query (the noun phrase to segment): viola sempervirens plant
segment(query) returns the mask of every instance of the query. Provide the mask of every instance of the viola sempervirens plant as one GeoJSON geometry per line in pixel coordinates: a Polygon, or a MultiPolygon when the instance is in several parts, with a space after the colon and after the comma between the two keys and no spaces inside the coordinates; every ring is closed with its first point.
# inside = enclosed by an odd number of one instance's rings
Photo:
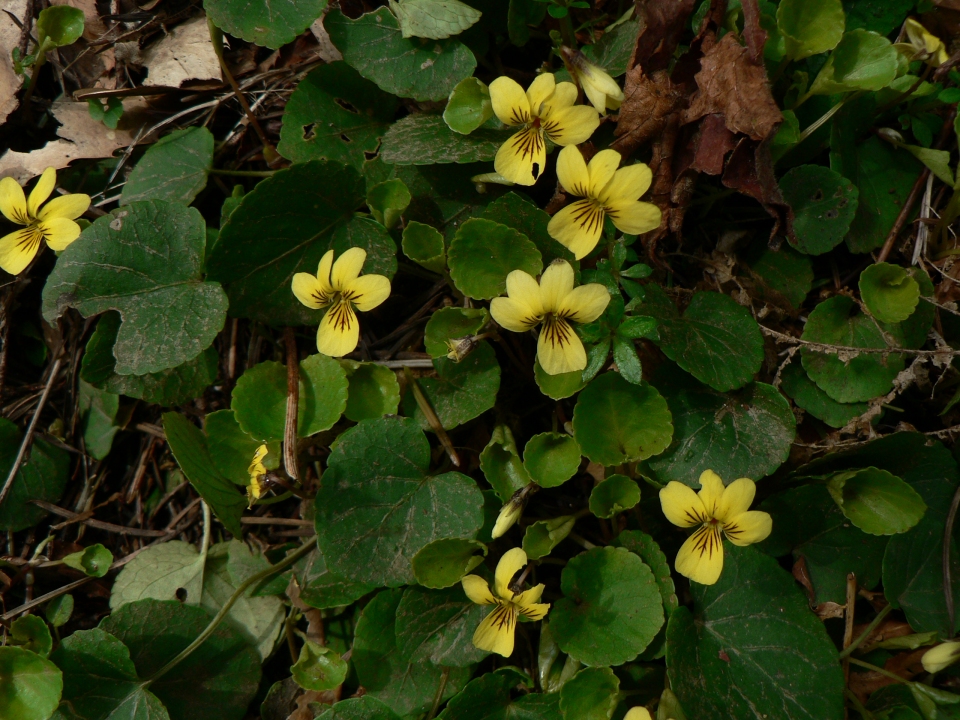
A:
{"type": "Polygon", "coordinates": [[[932,648],[925,653],[922,658],[922,664],[925,670],[930,673],[938,672],[960,660],[960,642],[956,641],[951,641],[942,643],[932,648]]]}
{"type": "Polygon", "coordinates": [[[334,263],[334,250],[329,250],[321,259],[316,276],[306,273],[295,273],[292,282],[293,292],[301,303],[313,309],[327,309],[318,329],[317,346],[320,353],[333,357],[341,357],[353,351],[359,342],[359,324],[354,309],[364,312],[374,309],[387,299],[391,290],[390,282],[386,277],[374,274],[360,276],[367,252],[360,248],[352,248],[344,252],[334,263]]]}
{"type": "Polygon", "coordinates": [[[661,211],[657,206],[637,200],[651,185],[652,174],[648,166],[642,163],[618,168],[622,156],[614,150],[604,150],[596,154],[587,165],[578,147],[566,147],[559,154],[557,164],[558,180],[568,194],[583,198],[563,208],[552,217],[548,225],[548,234],[572,251],[578,260],[589,254],[596,246],[602,234],[605,218],[609,217],[615,226],[622,232],[635,235],[653,230],[660,225],[661,211]]]}
{"type": "Polygon", "coordinates": [[[602,314],[610,300],[609,291],[600,283],[591,283],[574,288],[574,270],[565,260],[555,260],[544,272],[539,283],[529,274],[521,270],[513,270],[506,278],[507,297],[493,298],[490,307],[491,315],[499,325],[512,332],[527,332],[542,323],[538,341],[537,358],[546,374],[555,375],[585,369],[587,362],[586,352],[571,323],[588,323],[596,319],[602,314]]]}
{"type": "Polygon", "coordinates": [[[248,468],[248,472],[250,476],[250,482],[247,488],[247,494],[249,502],[249,508],[263,495],[263,477],[268,473],[262,461],[268,453],[267,445],[263,444],[258,447],[248,468]]]}
{"type": "Polygon", "coordinates": [[[943,41],[931,33],[920,23],[912,18],[907,18],[904,25],[904,29],[910,44],[904,44],[911,52],[912,59],[921,59],[932,67],[936,68],[949,60],[949,55],[943,41]]]}
{"type": "Polygon", "coordinates": [[[508,181],[522,185],[533,185],[543,172],[546,164],[546,139],[560,146],[574,145],[586,141],[599,126],[599,115],[593,107],[575,105],[578,93],[576,85],[569,82],[556,83],[553,74],[542,74],[535,79],[526,92],[513,80],[504,76],[498,78],[489,85],[490,98],[494,112],[503,123],[521,129],[501,146],[495,158],[495,171],[508,181]]]}
{"type": "Polygon", "coordinates": [[[682,545],[677,555],[675,565],[676,571],[697,583],[708,585],[716,583],[723,569],[723,536],[737,546],[746,546],[763,540],[768,537],[772,529],[772,519],[767,512],[748,510],[754,499],[756,487],[753,480],[746,478],[737,479],[725,488],[720,477],[710,469],[701,474],[699,481],[701,486],[699,493],[681,482],[672,481],[659,491],[663,513],[672,524],[682,527],[700,527],[682,545]]]}
{"type": "Polygon", "coordinates": [[[566,66],[581,88],[591,104],[601,115],[605,115],[607,110],[619,109],[625,95],[613,78],[601,68],[588,60],[581,52],[572,50],[566,47],[561,47],[566,66]]]}
{"type": "Polygon", "coordinates": [[[88,209],[91,201],[88,195],[78,193],[63,195],[46,202],[56,186],[56,170],[50,166],[43,173],[27,199],[19,184],[11,177],[0,179],[0,211],[9,221],[26,227],[0,238],[0,268],[13,275],[19,274],[28,266],[40,249],[41,241],[45,241],[54,251],[62,251],[80,236],[81,228],[75,221],[88,209]]]}
{"type": "Polygon", "coordinates": [[[515,592],[510,585],[514,575],[527,564],[527,555],[521,548],[513,548],[502,556],[495,571],[494,593],[490,589],[487,581],[476,575],[466,575],[461,581],[465,593],[472,602],[482,605],[495,605],[494,609],[479,625],[473,637],[473,644],[479,649],[496,653],[508,658],[513,653],[515,627],[520,614],[532,620],[541,620],[548,612],[550,605],[539,602],[544,588],[543,583],[522,592],[515,592]]]}

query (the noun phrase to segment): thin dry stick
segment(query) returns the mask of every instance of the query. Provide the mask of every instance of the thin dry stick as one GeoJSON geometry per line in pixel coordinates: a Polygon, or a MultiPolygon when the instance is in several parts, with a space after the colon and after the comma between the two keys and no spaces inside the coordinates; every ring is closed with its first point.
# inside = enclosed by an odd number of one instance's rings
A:
{"type": "MultiPolygon", "coordinates": [[[[843,638],[843,649],[849,647],[853,639],[854,621],[854,612],[856,599],[857,587],[856,578],[854,573],[847,574],[846,593],[845,618],[845,626],[843,638]]],[[[849,679],[849,658],[843,659],[843,670],[845,681],[849,679]]]]}
{"type": "Polygon", "coordinates": [[[297,461],[297,436],[299,389],[299,358],[293,328],[287,327],[284,331],[284,339],[286,352],[287,372],[287,396],[283,451],[284,466],[287,473],[294,481],[299,483],[300,477],[297,461]]]}
{"type": "Polygon", "coordinates": [[[167,531],[144,529],[124,526],[97,520],[71,511],[41,500],[31,500],[30,502],[55,515],[98,529],[119,534],[143,537],[162,537],[166,535],[167,531]]]}
{"type": "Polygon", "coordinates": [[[830,354],[845,353],[870,354],[907,354],[922,357],[949,357],[960,354],[960,350],[923,350],[897,347],[879,348],[869,348],[835,345],[813,342],[794,337],[774,330],[760,324],[761,332],[782,342],[806,346],[819,351],[830,354]]]}
{"type": "Polygon", "coordinates": [[[951,562],[951,547],[953,527],[960,502],[960,487],[959,485],[953,496],[946,522],[944,533],[942,560],[944,597],[948,615],[950,632],[948,639],[954,637],[955,617],[955,612],[952,583],[951,562]]]}
{"type": "Polygon", "coordinates": [[[455,467],[461,467],[461,461],[451,441],[433,407],[409,369],[409,367],[404,367],[405,377],[413,392],[416,401],[420,409],[455,467]]]}
{"type": "Polygon", "coordinates": [[[33,437],[39,417],[47,400],[58,373],[62,360],[59,356],[52,366],[50,374],[33,416],[21,444],[16,458],[11,468],[0,494],[0,505],[1,507],[12,487],[13,482],[24,459],[33,437]]]}

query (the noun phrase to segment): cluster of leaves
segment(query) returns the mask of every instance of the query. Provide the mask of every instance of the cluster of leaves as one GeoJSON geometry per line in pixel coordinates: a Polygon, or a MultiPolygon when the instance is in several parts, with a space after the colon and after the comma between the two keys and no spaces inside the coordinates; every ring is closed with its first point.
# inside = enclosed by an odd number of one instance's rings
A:
{"type": "MultiPolygon", "coordinates": [[[[29,561],[5,560],[18,577],[62,564],[79,577],[102,578],[99,610],[72,620],[74,597],[56,584],[42,612],[13,620],[0,651],[0,714],[22,720],[281,718],[609,720],[643,704],[660,719],[840,720],[848,710],[883,720],[957,717],[956,671],[925,675],[918,663],[926,647],[954,636],[960,567],[950,524],[960,495],[960,468],[947,446],[960,377],[951,363],[960,344],[950,225],[960,214],[955,165],[957,75],[896,40],[913,1],[827,0],[649,2],[606,15],[580,1],[397,0],[363,13],[313,0],[281,4],[205,0],[209,20],[234,38],[268,48],[285,47],[319,18],[342,60],[320,64],[302,77],[285,105],[277,148],[283,165],[219,198],[211,183],[217,138],[207,127],[184,127],[149,147],[128,174],[117,208],[98,218],[52,263],[33,311],[51,325],[76,326],[71,381],[78,388],[73,438],[51,424],[21,458],[22,428],[0,418],[0,480],[16,469],[0,508],[0,528],[28,544],[51,528],[29,561]],[[582,149],[588,154],[608,146],[650,162],[664,225],[641,239],[618,233],[609,220],[597,249],[579,262],[546,231],[550,215],[566,201],[550,168],[532,188],[506,187],[491,175],[493,158],[510,133],[494,116],[488,86],[501,67],[528,81],[544,63],[564,77],[561,44],[586,41],[582,54],[625,85],[624,104],[582,149]],[[170,451],[146,502],[148,516],[186,481],[203,502],[198,546],[168,533],[141,529],[159,540],[119,559],[100,543],[44,555],[75,528],[50,527],[47,512],[84,476],[83,499],[92,501],[88,459],[141,483],[150,453],[170,451]],[[537,275],[558,258],[573,265],[580,283],[601,283],[612,297],[602,317],[578,328],[589,358],[585,370],[549,376],[535,360],[535,338],[501,331],[487,309],[514,269],[537,275]],[[756,547],[724,546],[724,571],[715,586],[689,583],[674,572],[672,559],[686,536],[665,522],[657,491],[673,480],[694,487],[708,468],[727,481],[752,477],[774,532],[756,547]],[[296,301],[290,280],[352,247],[366,250],[365,270],[393,280],[391,299],[363,318],[361,347],[343,360],[314,353],[313,332],[323,314],[296,301]],[[475,647],[471,637],[489,610],[468,600],[459,583],[469,572],[490,578],[498,558],[515,546],[526,551],[530,584],[544,583],[545,621],[518,623],[515,653],[507,660],[475,647]],[[302,545],[266,542],[249,530],[274,519],[315,531],[302,545]],[[264,445],[272,495],[248,502],[251,458],[264,445]],[[117,448],[139,423],[152,433],[139,466],[117,448]],[[500,508],[522,498],[521,522],[494,539],[500,508]],[[901,255],[897,241],[916,211],[922,218],[901,255]],[[940,221],[928,220],[941,187],[940,221]]],[[[39,604],[20,594],[4,622],[39,604]]]]}

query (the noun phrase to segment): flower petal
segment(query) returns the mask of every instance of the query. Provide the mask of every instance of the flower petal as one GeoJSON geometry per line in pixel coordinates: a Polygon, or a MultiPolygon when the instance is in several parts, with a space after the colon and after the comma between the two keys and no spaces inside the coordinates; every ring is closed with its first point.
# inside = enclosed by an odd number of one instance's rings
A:
{"type": "Polygon", "coordinates": [[[62,251],[81,235],[81,227],[73,220],[65,218],[51,218],[37,223],[36,228],[43,236],[49,246],[56,251],[62,251]]]}
{"type": "Polygon", "coordinates": [[[652,179],[652,172],[648,166],[642,163],[638,163],[618,169],[604,187],[598,189],[598,198],[604,205],[619,204],[630,201],[635,201],[639,198],[649,189],[652,179]]]}
{"type": "Polygon", "coordinates": [[[560,108],[548,106],[548,114],[544,115],[541,126],[549,138],[557,145],[564,146],[585,142],[599,126],[599,115],[593,107],[580,105],[560,108]]]}
{"type": "Polygon", "coordinates": [[[589,194],[590,184],[590,176],[587,165],[580,150],[575,146],[567,146],[560,151],[557,158],[557,173],[560,184],[568,193],[580,197],[585,197],[589,194]]]}
{"type": "Polygon", "coordinates": [[[537,357],[543,370],[550,375],[555,375],[582,370],[586,368],[587,360],[586,353],[582,343],[570,324],[562,319],[554,317],[544,323],[539,335],[538,342],[537,357]]]}
{"type": "Polygon", "coordinates": [[[716,518],[719,504],[725,488],[722,480],[718,474],[711,470],[705,470],[700,476],[699,481],[701,488],[698,494],[704,506],[706,513],[709,518],[716,518]]]}
{"type": "Polygon", "coordinates": [[[557,309],[558,314],[577,323],[587,323],[597,319],[603,313],[610,301],[610,293],[606,287],[599,283],[590,283],[576,288],[564,297],[557,309]]]}
{"type": "MultiPolygon", "coordinates": [[[[572,106],[576,103],[578,92],[577,86],[571,82],[561,82],[556,84],[552,95],[544,99],[544,105],[541,109],[542,112],[554,112],[561,109],[572,106]]],[[[537,110],[535,104],[533,109],[537,110]]]]}
{"type": "Polygon", "coordinates": [[[520,548],[513,548],[503,555],[498,563],[495,573],[495,591],[497,596],[505,600],[511,600],[514,596],[514,592],[510,590],[509,585],[516,573],[527,564],[527,554],[520,548]]]}
{"type": "Polygon", "coordinates": [[[36,255],[42,240],[42,235],[34,228],[24,228],[0,238],[0,268],[12,275],[17,275],[25,269],[36,255]]]}
{"type": "Polygon", "coordinates": [[[923,656],[921,661],[924,668],[927,672],[932,673],[938,672],[955,663],[960,657],[960,642],[953,641],[939,644],[926,652],[923,656]]]}
{"type": "Polygon", "coordinates": [[[521,125],[530,121],[531,117],[530,104],[527,96],[520,85],[510,77],[502,76],[497,78],[490,84],[489,89],[492,107],[495,114],[503,123],[509,126],[521,125]]]}
{"type": "Polygon", "coordinates": [[[391,290],[391,283],[385,276],[374,274],[360,276],[349,283],[346,289],[350,295],[349,299],[360,312],[367,312],[377,307],[389,297],[391,290]]]}
{"type": "Polygon", "coordinates": [[[490,306],[491,315],[500,326],[512,332],[525,332],[533,328],[540,321],[540,317],[532,314],[529,306],[506,297],[499,297],[492,300],[490,306]]]}
{"type": "Polygon", "coordinates": [[[341,357],[353,351],[357,346],[359,339],[359,323],[350,303],[341,301],[331,306],[324,316],[318,329],[317,340],[318,352],[332,357],[341,357]]]}
{"type": "Polygon", "coordinates": [[[517,618],[517,609],[511,604],[502,604],[495,608],[479,625],[473,637],[473,644],[479,649],[496,653],[504,657],[508,657],[512,654],[514,647],[514,635],[517,618]]]}
{"type": "Polygon", "coordinates": [[[56,170],[52,167],[48,167],[44,171],[28,198],[27,203],[27,211],[29,216],[33,218],[38,217],[38,211],[40,207],[49,197],[56,185],[56,170]]]}
{"type": "Polygon", "coordinates": [[[599,152],[592,158],[588,166],[590,178],[590,188],[592,196],[597,197],[600,192],[605,188],[614,176],[621,161],[621,154],[614,150],[608,149],[599,152]]]}
{"type": "Polygon", "coordinates": [[[655,229],[660,226],[662,215],[660,210],[656,205],[639,201],[621,202],[617,201],[606,205],[607,212],[614,225],[623,232],[632,235],[638,235],[655,229]]]}
{"type": "Polygon", "coordinates": [[[724,532],[729,540],[734,544],[740,546],[746,546],[765,540],[770,534],[772,530],[772,518],[768,513],[761,511],[748,511],[734,517],[723,525],[724,532]]]}
{"type": "Polygon", "coordinates": [[[467,575],[460,580],[464,591],[468,598],[473,602],[477,604],[484,605],[497,604],[497,600],[490,591],[487,581],[476,575],[467,575]]]}
{"type": "Polygon", "coordinates": [[[721,574],[723,566],[723,554],[722,535],[718,526],[710,525],[704,525],[686,540],[678,552],[675,563],[677,572],[695,582],[706,585],[715,584],[721,574]]]}
{"type": "Polygon", "coordinates": [[[589,254],[596,246],[601,236],[605,217],[604,208],[592,200],[583,199],[566,206],[554,215],[548,223],[548,234],[570,250],[578,260],[589,254]]]}
{"type": "Polygon", "coordinates": [[[663,512],[669,522],[680,527],[691,527],[704,523],[708,518],[701,499],[693,489],[683,483],[676,481],[672,481],[659,491],[660,502],[663,512]]]}
{"type": "Polygon", "coordinates": [[[366,258],[366,251],[358,247],[353,247],[341,254],[333,264],[331,274],[331,286],[338,291],[343,291],[358,278],[366,258]]]}
{"type": "Polygon", "coordinates": [[[608,108],[618,108],[623,99],[623,92],[611,76],[594,64],[584,61],[578,67],[578,75],[585,94],[593,106],[603,115],[608,108]]]}
{"type": "Polygon", "coordinates": [[[544,102],[551,98],[558,86],[555,80],[555,76],[549,73],[545,73],[537,76],[528,88],[526,94],[529,104],[531,112],[534,116],[539,116],[541,107],[544,102]]]}
{"type": "Polygon", "coordinates": [[[572,267],[566,260],[558,259],[551,263],[543,273],[540,282],[540,296],[542,301],[544,313],[554,313],[558,312],[562,300],[573,291],[574,281],[574,272],[572,267]]]}
{"type": "Polygon", "coordinates": [[[313,309],[321,309],[330,304],[331,300],[330,294],[326,292],[318,278],[308,273],[301,272],[295,274],[292,280],[292,291],[299,301],[306,306],[313,309]]]}
{"type": "Polygon", "coordinates": [[[545,169],[546,161],[546,149],[541,130],[532,126],[526,126],[500,146],[495,158],[494,165],[496,172],[511,182],[528,186],[533,185],[545,169]]]}
{"type": "Polygon", "coordinates": [[[523,607],[539,603],[545,586],[541,583],[521,593],[515,595],[513,601],[519,608],[521,614],[525,614],[523,607]]]}
{"type": "Polygon", "coordinates": [[[732,519],[748,510],[753,502],[756,490],[756,486],[753,480],[746,478],[740,478],[733,482],[724,489],[719,501],[715,518],[722,523],[732,519]]]}
{"type": "Polygon", "coordinates": [[[641,706],[637,706],[630,709],[624,717],[623,720],[653,720],[647,708],[641,706]]]}
{"type": "Polygon", "coordinates": [[[322,257],[318,265],[317,278],[323,288],[324,294],[331,295],[334,291],[331,281],[331,274],[334,261],[335,252],[331,249],[326,252],[322,257]]]}
{"type": "Polygon", "coordinates": [[[517,608],[520,614],[534,621],[542,620],[547,614],[551,606],[547,603],[529,603],[531,604],[518,605],[517,608]]]}
{"type": "Polygon", "coordinates": [[[537,317],[538,322],[543,315],[544,311],[540,286],[531,275],[521,270],[514,270],[509,273],[505,282],[507,294],[510,299],[528,307],[531,314],[537,317]]]}
{"type": "Polygon", "coordinates": [[[28,225],[30,220],[27,214],[26,198],[22,188],[11,176],[0,179],[0,211],[9,221],[22,225],[28,225]]]}
{"type": "Polygon", "coordinates": [[[80,217],[90,207],[91,199],[88,195],[80,193],[58,196],[44,205],[39,211],[36,217],[41,221],[52,218],[64,218],[72,220],[80,217]]]}

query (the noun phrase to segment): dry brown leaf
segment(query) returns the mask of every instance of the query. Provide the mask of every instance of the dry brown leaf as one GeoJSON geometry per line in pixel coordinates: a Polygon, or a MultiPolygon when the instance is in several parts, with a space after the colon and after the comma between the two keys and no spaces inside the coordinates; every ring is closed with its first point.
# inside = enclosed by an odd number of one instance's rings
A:
{"type": "Polygon", "coordinates": [[[734,34],[728,33],[717,44],[708,39],[703,44],[704,55],[701,61],[701,70],[694,76],[698,89],[689,108],[684,114],[684,123],[689,123],[711,114],[719,114],[724,117],[726,126],[731,132],[744,134],[757,141],[765,140],[774,133],[782,120],[782,114],[772,96],[764,65],[753,63],[747,49],[740,45],[734,34]]]}
{"type": "Polygon", "coordinates": [[[9,151],[0,158],[0,177],[10,176],[22,183],[40,174],[48,167],[60,169],[68,166],[72,161],[83,158],[110,158],[117,149],[129,146],[133,142],[138,130],[143,125],[146,103],[142,98],[124,99],[124,114],[117,129],[111,130],[90,116],[87,103],[69,101],[54,103],[50,110],[61,126],[57,131],[59,138],[49,142],[43,147],[26,153],[9,151]]]}
{"type": "Polygon", "coordinates": [[[682,35],[686,31],[689,19],[693,12],[695,4],[695,0],[649,0],[637,3],[642,28],[638,36],[633,56],[628,67],[642,66],[650,73],[667,68],[671,62],[682,35]]]}
{"type": "Polygon", "coordinates": [[[712,175],[720,175],[724,169],[725,156],[736,146],[736,135],[727,128],[723,115],[711,114],[705,117],[700,125],[695,139],[692,145],[693,157],[689,167],[694,170],[712,175]]]}
{"type": "Polygon", "coordinates": [[[149,86],[179,87],[188,80],[221,80],[221,72],[218,59],[211,42],[205,16],[201,15],[177,26],[156,44],[143,52],[143,65],[148,69],[148,75],[143,84],[149,86]]]}
{"type": "Polygon", "coordinates": [[[629,155],[637,148],[663,133],[669,117],[680,109],[683,101],[683,95],[680,89],[674,85],[666,71],[657,71],[647,76],[642,67],[638,65],[628,71],[625,80],[625,97],[620,109],[618,122],[615,134],[617,138],[612,147],[624,155],[629,155]]]}
{"type": "MultiPolygon", "coordinates": [[[[12,50],[18,46],[21,33],[20,29],[6,12],[0,12],[0,123],[4,122],[9,115],[16,109],[19,103],[16,95],[24,79],[14,72],[11,57],[12,50]]],[[[16,17],[21,18],[25,15],[27,0],[4,0],[3,8],[16,17]]]]}
{"type": "Polygon", "coordinates": [[[775,221],[771,234],[772,239],[785,228],[792,228],[793,211],[781,195],[774,171],[773,163],[767,144],[758,142],[743,136],[729,157],[722,179],[724,185],[759,201],[775,221]]]}

